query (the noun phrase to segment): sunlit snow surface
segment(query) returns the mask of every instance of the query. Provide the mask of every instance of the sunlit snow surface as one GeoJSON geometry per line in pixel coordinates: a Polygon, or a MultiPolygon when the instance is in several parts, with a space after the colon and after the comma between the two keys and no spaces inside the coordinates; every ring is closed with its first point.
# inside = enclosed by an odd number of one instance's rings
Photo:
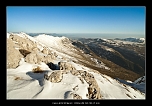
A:
{"type": "MultiPolygon", "coordinates": [[[[88,89],[87,89],[89,86],[85,79],[83,84],[78,77],[71,74],[70,72],[66,74],[63,74],[63,79],[58,83],[53,83],[49,81],[44,79],[44,74],[46,73],[50,74],[54,71],[57,71],[55,70],[51,70],[46,64],[42,62],[41,64],[31,64],[24,62],[24,61],[23,57],[20,62],[20,66],[15,69],[7,69],[7,99],[73,99],[72,95],[70,94],[75,93],[82,97],[82,99],[88,99],[86,95],[88,94],[88,89]],[[37,66],[41,67],[41,69],[45,72],[43,73],[34,73],[33,74],[32,69],[37,66]],[[73,90],[74,86],[75,88],[77,85],[77,89],[73,90]]],[[[71,61],[72,65],[78,70],[83,70],[88,72],[94,75],[95,80],[97,81],[98,85],[100,88],[100,92],[102,96],[102,99],[145,99],[145,89],[142,84],[146,83],[142,83],[140,88],[140,84],[136,82],[125,81],[118,79],[114,79],[106,75],[100,74],[92,71],[88,68],[82,65],[75,63],[71,61]],[[134,89],[135,87],[141,89],[134,89]]],[[[57,51],[55,51],[55,48],[61,49],[65,49],[62,43],[62,40],[66,37],[56,37],[44,35],[40,35],[36,37],[32,37],[27,35],[33,41],[41,43],[41,47],[39,44],[39,48],[46,46],[51,47],[54,52],[57,52],[59,55],[54,62],[57,63],[61,60],[60,56],[64,56],[70,58],[72,58],[70,56],[66,55],[57,51]]],[[[26,35],[23,33],[17,35],[21,36],[26,35]]],[[[9,34],[6,35],[9,37],[9,34]]]]}

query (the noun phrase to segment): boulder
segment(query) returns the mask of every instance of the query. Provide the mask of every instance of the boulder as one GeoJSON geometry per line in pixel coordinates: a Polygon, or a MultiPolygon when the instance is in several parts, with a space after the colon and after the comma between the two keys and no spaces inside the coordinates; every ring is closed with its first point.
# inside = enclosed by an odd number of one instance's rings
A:
{"type": "MultiPolygon", "coordinates": [[[[90,73],[86,71],[80,70],[78,70],[82,78],[89,84],[88,91],[88,98],[91,99],[101,99],[102,95],[101,97],[100,89],[93,75],[93,74],[90,73]]],[[[81,79],[80,79],[81,81],[83,80],[81,79]]]]}
{"type": "Polygon", "coordinates": [[[20,53],[25,57],[32,52],[30,52],[30,51],[22,49],[19,49],[20,53]]]}
{"type": "MultiPolygon", "coordinates": [[[[25,57],[25,61],[32,64],[36,64],[42,62],[46,63],[47,64],[53,61],[52,57],[49,55],[44,55],[36,51],[33,51],[25,57]]],[[[52,68],[54,68],[53,66],[52,68]]]]}
{"type": "Polygon", "coordinates": [[[57,71],[52,72],[49,77],[48,79],[50,82],[57,83],[61,81],[63,77],[62,72],[63,71],[57,70],[59,71],[55,70],[57,71]]]}
{"type": "Polygon", "coordinates": [[[19,49],[29,50],[27,51],[31,51],[34,49],[32,48],[37,48],[37,47],[36,43],[27,38],[24,38],[17,35],[10,35],[10,37],[9,38],[16,42],[17,42],[17,45],[21,48],[19,49]]]}
{"type": "Polygon", "coordinates": [[[33,53],[28,54],[25,58],[25,62],[27,62],[33,64],[37,64],[38,63],[37,54],[36,54],[32,52],[33,53]]]}
{"type": "Polygon", "coordinates": [[[80,75],[79,71],[75,70],[70,70],[71,74],[76,76],[80,75]]]}
{"type": "Polygon", "coordinates": [[[7,68],[16,68],[19,64],[20,61],[23,56],[22,53],[21,55],[18,49],[15,49],[17,45],[9,38],[8,40],[7,38],[7,68]]]}
{"type": "Polygon", "coordinates": [[[71,63],[67,62],[59,62],[58,64],[60,68],[60,70],[76,70],[75,67],[73,67],[71,63]]]}
{"type": "Polygon", "coordinates": [[[42,51],[42,53],[47,54],[48,56],[49,52],[49,51],[45,46],[42,51]]]}
{"type": "Polygon", "coordinates": [[[82,99],[82,97],[81,96],[77,94],[73,94],[73,99],[82,99]]]}
{"type": "Polygon", "coordinates": [[[45,62],[46,64],[52,62],[53,60],[52,56],[51,55],[47,55],[43,57],[42,60],[39,60],[45,62]]]}

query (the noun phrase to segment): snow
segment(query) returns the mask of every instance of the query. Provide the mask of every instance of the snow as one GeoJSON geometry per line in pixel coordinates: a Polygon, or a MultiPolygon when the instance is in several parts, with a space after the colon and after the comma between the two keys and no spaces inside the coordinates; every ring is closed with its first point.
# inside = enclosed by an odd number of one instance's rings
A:
{"type": "MultiPolygon", "coordinates": [[[[85,93],[86,94],[87,92],[88,83],[82,84],[78,77],[75,76],[70,73],[66,74],[63,74],[63,78],[61,82],[57,83],[52,83],[46,80],[44,80],[43,75],[44,77],[44,73],[42,74],[36,73],[32,73],[31,70],[37,65],[33,64],[29,64],[25,62],[26,63],[22,63],[22,65],[15,69],[7,69],[7,98],[18,99],[34,98],[35,99],[69,99],[71,98],[69,95],[65,97],[65,96],[67,93],[68,92],[75,93],[79,93],[79,95],[86,99],[85,93]],[[73,91],[73,89],[77,84],[80,87],[75,91],[73,91]],[[20,77],[22,79],[15,80],[16,77],[20,77]],[[29,92],[26,92],[27,91],[29,92]]],[[[52,72],[46,65],[42,63],[43,64],[39,65],[41,68],[42,69],[48,71],[48,74],[52,72]]]]}
{"type": "Polygon", "coordinates": [[[145,41],[145,38],[139,38],[140,40],[145,41]]]}
{"type": "MultiPolygon", "coordinates": [[[[14,69],[7,69],[7,98],[10,99],[72,99],[71,93],[75,93],[80,95],[83,99],[89,99],[86,97],[87,91],[88,93],[87,88],[89,86],[84,80],[84,84],[82,84],[78,77],[71,74],[72,73],[63,74],[63,78],[61,82],[57,83],[53,83],[46,80],[44,80],[44,73],[32,73],[31,71],[34,67],[39,66],[40,66],[42,70],[45,70],[49,75],[52,71],[52,70],[48,68],[48,66],[43,63],[42,63],[39,65],[35,64],[31,64],[24,62],[18,68],[14,69]],[[15,80],[16,77],[20,77],[22,79],[15,80]],[[73,90],[74,86],[75,87],[78,86],[76,90],[73,90]]],[[[124,85],[119,83],[118,82],[117,80],[113,79],[110,77],[105,75],[101,75],[93,72],[87,71],[93,74],[100,88],[102,96],[102,99],[144,99],[145,97],[145,95],[140,93],[139,91],[135,91],[134,89],[127,85],[126,86],[128,87],[124,87],[124,85]],[[129,95],[130,95],[130,97],[126,96],[129,95]]],[[[82,69],[82,66],[78,65],[75,64],[76,68],[78,69],[82,69]]]]}
{"type": "Polygon", "coordinates": [[[125,41],[119,40],[115,40],[118,44],[122,44],[120,43],[125,44],[130,44],[131,45],[136,43],[137,44],[136,42],[125,41]]]}
{"type": "Polygon", "coordinates": [[[61,37],[60,39],[60,37],[56,37],[44,34],[40,34],[42,35],[35,36],[35,38],[36,40],[41,42],[45,45],[49,47],[53,47],[54,48],[59,46],[62,45],[62,39],[66,38],[65,37],[61,37]]]}
{"type": "MultiPolygon", "coordinates": [[[[84,83],[83,83],[79,80],[80,75],[77,76],[73,75],[69,72],[67,74],[63,74],[63,79],[60,81],[62,82],[54,83],[44,79],[44,74],[46,73],[49,75],[53,72],[58,70],[51,70],[46,64],[42,62],[39,64],[31,64],[24,61],[24,58],[21,58],[19,65],[16,69],[7,69],[7,99],[73,99],[72,93],[73,94],[77,94],[83,98],[81,99],[88,99],[87,97],[89,84],[84,80],[83,79],[84,83]],[[38,66],[45,72],[41,73],[34,73],[33,74],[32,69],[37,67],[38,66]]],[[[22,33],[17,35],[24,37],[26,37],[25,36],[38,43],[39,45],[38,47],[42,49],[44,47],[42,46],[48,47],[58,54],[57,58],[52,62],[57,65],[59,61],[65,61],[69,60],[69,61],[76,69],[77,70],[81,70],[86,71],[92,74],[97,82],[98,86],[99,86],[101,95],[102,95],[102,99],[145,99],[145,93],[137,89],[139,88],[140,90],[140,83],[136,84],[139,80],[139,78],[136,82],[126,81],[125,81],[114,79],[106,75],[100,74],[91,70],[91,69],[80,64],[73,62],[73,57],[67,55],[62,52],[57,51],[56,48],[61,48],[68,52],[71,50],[65,49],[64,48],[62,41],[66,37],[56,37],[45,35],[40,35],[36,37],[29,37],[26,33],[22,33]],[[133,89],[131,85],[132,83],[133,84],[135,88],[136,85],[137,90],[133,89]],[[66,57],[67,60],[63,60],[62,56],[63,57],[66,57]]],[[[141,83],[144,84],[146,83],[141,83]]]]}
{"type": "Polygon", "coordinates": [[[10,34],[11,33],[7,33],[7,38],[9,38],[10,34]]]}
{"type": "MultiPolygon", "coordinates": [[[[119,46],[120,44],[130,44],[130,45],[133,45],[133,44],[145,44],[145,38],[135,38],[135,37],[130,37],[130,39],[132,39],[132,40],[129,41],[129,40],[124,40],[123,39],[121,40],[121,39],[101,39],[107,42],[107,43],[111,43],[112,45],[116,45],[119,46]],[[137,39],[138,40],[139,39],[140,41],[143,41],[143,43],[134,42],[132,41],[133,39],[137,39]]],[[[129,38],[128,39],[129,39],[129,38]]]]}

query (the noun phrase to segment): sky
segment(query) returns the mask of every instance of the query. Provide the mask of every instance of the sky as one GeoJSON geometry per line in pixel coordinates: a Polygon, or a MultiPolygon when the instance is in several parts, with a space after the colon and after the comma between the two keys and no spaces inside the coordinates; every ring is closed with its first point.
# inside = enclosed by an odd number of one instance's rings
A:
{"type": "Polygon", "coordinates": [[[99,33],[106,34],[130,34],[140,36],[145,36],[145,29],[146,7],[144,6],[8,6],[6,7],[7,25],[7,32],[20,32],[22,31],[28,33],[96,33],[101,34],[99,33]]]}

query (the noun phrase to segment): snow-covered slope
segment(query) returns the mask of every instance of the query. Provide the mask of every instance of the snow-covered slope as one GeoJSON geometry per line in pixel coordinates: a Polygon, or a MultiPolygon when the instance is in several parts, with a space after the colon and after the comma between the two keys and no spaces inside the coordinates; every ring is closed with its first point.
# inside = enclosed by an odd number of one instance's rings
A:
{"type": "MultiPolygon", "coordinates": [[[[100,73],[96,70],[86,67],[80,63],[74,62],[78,59],[76,57],[77,53],[76,49],[71,45],[69,40],[65,37],[55,37],[47,35],[41,35],[34,37],[32,37],[24,33],[18,33],[20,34],[15,34],[16,36],[20,36],[26,39],[29,39],[37,44],[37,47],[42,49],[39,51],[42,51],[44,47],[48,47],[52,51],[57,53],[57,55],[53,61],[54,64],[58,65],[59,62],[69,62],[76,69],[64,72],[64,70],[54,69],[54,70],[49,68],[49,67],[46,63],[42,62],[34,64],[29,63],[25,61],[25,58],[21,58],[21,60],[18,67],[14,69],[12,68],[7,69],[7,99],[89,99],[88,95],[89,96],[94,95],[98,93],[101,95],[101,99],[145,99],[145,93],[140,91],[140,90],[134,88],[128,84],[124,83],[122,80],[114,79],[109,76],[100,73]],[[61,81],[57,82],[53,82],[49,80],[46,80],[45,75],[54,75],[52,74],[56,72],[61,72],[62,74],[61,81]],[[39,66],[42,71],[42,73],[35,73],[31,70],[39,66]],[[96,81],[97,85],[98,88],[99,86],[99,90],[94,88],[91,92],[90,87],[94,85],[96,81]],[[72,55],[68,55],[68,53],[70,54],[72,55]],[[87,75],[89,76],[84,76],[87,75]],[[88,80],[91,79],[93,80],[88,80]]],[[[135,84],[133,85],[139,84],[138,81],[134,81],[136,82],[129,82],[135,84]]],[[[8,40],[10,35],[10,34],[7,33],[8,37],[8,40]]],[[[59,76],[54,76],[54,80],[57,77],[59,76]]]]}
{"type": "MultiPolygon", "coordinates": [[[[54,71],[50,69],[49,69],[47,65],[43,63],[39,65],[37,64],[29,64],[25,62],[22,65],[15,69],[7,69],[7,99],[73,99],[72,95],[70,94],[77,94],[83,98],[81,99],[88,99],[87,97],[89,84],[84,80],[83,79],[84,83],[82,83],[78,76],[73,76],[70,72],[66,74],[63,74],[63,78],[61,82],[57,83],[53,83],[44,79],[44,74],[47,73],[51,73],[54,71]],[[30,70],[37,65],[41,67],[42,70],[44,70],[44,73],[32,73],[30,70]]],[[[104,75],[88,70],[83,70],[93,74],[97,82],[99,87],[100,87],[100,91],[102,96],[102,99],[145,99],[145,94],[139,91],[134,89],[130,86],[120,82],[119,81],[108,76],[104,75]]],[[[86,69],[85,68],[84,66],[80,66],[76,66],[82,69],[86,69]]]]}
{"type": "Polygon", "coordinates": [[[144,45],[145,41],[145,38],[140,38],[131,37],[122,39],[117,38],[114,40],[118,40],[126,42],[129,42],[132,43],[130,42],[135,43],[143,43],[144,45]]]}

